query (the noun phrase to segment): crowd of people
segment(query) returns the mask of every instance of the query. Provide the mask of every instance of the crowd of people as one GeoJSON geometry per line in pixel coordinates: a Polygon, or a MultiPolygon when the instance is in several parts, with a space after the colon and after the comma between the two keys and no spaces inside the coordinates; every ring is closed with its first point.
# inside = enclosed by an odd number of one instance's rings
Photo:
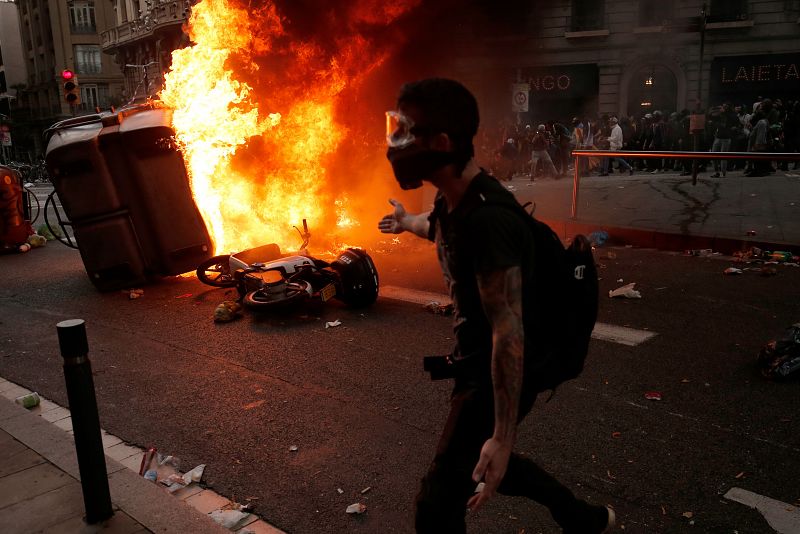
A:
{"type": "MultiPolygon", "coordinates": [[[[573,159],[569,153],[575,149],[639,151],[673,151],[754,152],[758,153],[797,152],[800,148],[800,100],[787,102],[759,97],[754,104],[734,104],[729,102],[710,108],[705,114],[704,129],[695,136],[691,131],[691,113],[687,110],[677,112],[655,111],[638,116],[618,118],[607,114],[596,117],[575,117],[570,121],[550,121],[537,125],[508,124],[496,129],[494,135],[485,131],[478,145],[482,158],[498,178],[509,180],[516,175],[528,175],[532,181],[537,176],[562,177],[572,170],[573,159]]],[[[652,174],[663,172],[677,172],[683,175],[691,174],[692,159],[670,158],[634,158],[629,162],[622,158],[592,158],[582,158],[582,174],[595,173],[603,177],[615,172],[648,172],[652,174]]],[[[713,178],[724,177],[729,170],[743,170],[746,176],[765,176],[780,170],[788,170],[789,161],[735,160],[713,160],[713,178]]],[[[700,173],[707,169],[706,160],[699,160],[700,173]]],[[[793,169],[799,168],[795,161],[793,169]]]]}

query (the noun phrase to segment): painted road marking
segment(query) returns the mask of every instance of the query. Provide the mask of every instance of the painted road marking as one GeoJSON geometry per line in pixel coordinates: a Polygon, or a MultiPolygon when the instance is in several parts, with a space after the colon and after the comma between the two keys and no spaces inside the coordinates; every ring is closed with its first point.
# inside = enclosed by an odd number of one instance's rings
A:
{"type": "Polygon", "coordinates": [[[762,514],[770,526],[779,534],[795,534],[800,532],[800,508],[790,505],[786,503],[745,490],[741,488],[733,487],[724,495],[725,498],[745,505],[754,508],[762,514]]]}
{"type": "MultiPolygon", "coordinates": [[[[591,337],[601,340],[629,346],[636,346],[657,335],[655,332],[624,327],[597,322],[591,337]]],[[[450,303],[450,297],[444,294],[423,291],[393,286],[380,286],[380,297],[423,305],[433,301],[442,304],[450,303]]]]}

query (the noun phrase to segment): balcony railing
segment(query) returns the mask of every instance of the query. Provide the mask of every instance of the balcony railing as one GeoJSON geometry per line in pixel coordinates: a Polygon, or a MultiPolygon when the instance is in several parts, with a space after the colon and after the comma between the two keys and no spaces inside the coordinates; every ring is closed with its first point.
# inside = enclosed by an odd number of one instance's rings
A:
{"type": "Polygon", "coordinates": [[[187,19],[192,4],[191,0],[177,0],[173,1],[157,0],[156,5],[146,13],[136,20],[130,21],[101,33],[101,46],[104,51],[144,37],[150,36],[159,29],[170,26],[183,24],[187,19]]]}

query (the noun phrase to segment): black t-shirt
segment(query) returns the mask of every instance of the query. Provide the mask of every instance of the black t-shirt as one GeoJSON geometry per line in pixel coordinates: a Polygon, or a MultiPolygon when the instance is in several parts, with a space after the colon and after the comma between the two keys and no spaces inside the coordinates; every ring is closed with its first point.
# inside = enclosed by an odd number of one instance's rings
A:
{"type": "Polygon", "coordinates": [[[513,195],[493,177],[482,172],[473,179],[459,204],[449,214],[444,196],[438,195],[429,219],[430,223],[429,239],[436,243],[439,261],[454,304],[454,329],[457,349],[454,355],[456,359],[477,356],[488,363],[491,359],[492,345],[492,335],[491,326],[482,307],[477,281],[477,274],[502,270],[515,266],[521,266],[524,275],[532,270],[533,252],[533,238],[527,225],[517,213],[506,207],[492,203],[484,204],[483,200],[488,196],[495,198],[507,194],[513,201],[513,195]]]}

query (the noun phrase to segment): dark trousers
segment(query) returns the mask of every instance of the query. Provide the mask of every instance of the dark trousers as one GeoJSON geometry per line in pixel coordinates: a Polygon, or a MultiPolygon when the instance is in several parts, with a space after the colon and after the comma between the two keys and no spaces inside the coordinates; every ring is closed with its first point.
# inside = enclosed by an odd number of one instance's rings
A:
{"type": "MultiPolygon", "coordinates": [[[[471,477],[484,442],[493,435],[494,425],[493,391],[491,385],[473,381],[457,379],[451,399],[451,409],[432,464],[422,481],[421,490],[416,500],[416,532],[425,534],[466,533],[465,517],[467,500],[473,495],[476,484],[471,477]]],[[[555,521],[568,533],[599,533],[605,528],[608,516],[604,506],[593,506],[575,497],[572,492],[528,458],[512,453],[505,476],[498,489],[499,493],[511,496],[524,496],[548,507],[555,521]]],[[[519,411],[520,421],[532,408],[536,395],[523,393],[519,411]]]]}

